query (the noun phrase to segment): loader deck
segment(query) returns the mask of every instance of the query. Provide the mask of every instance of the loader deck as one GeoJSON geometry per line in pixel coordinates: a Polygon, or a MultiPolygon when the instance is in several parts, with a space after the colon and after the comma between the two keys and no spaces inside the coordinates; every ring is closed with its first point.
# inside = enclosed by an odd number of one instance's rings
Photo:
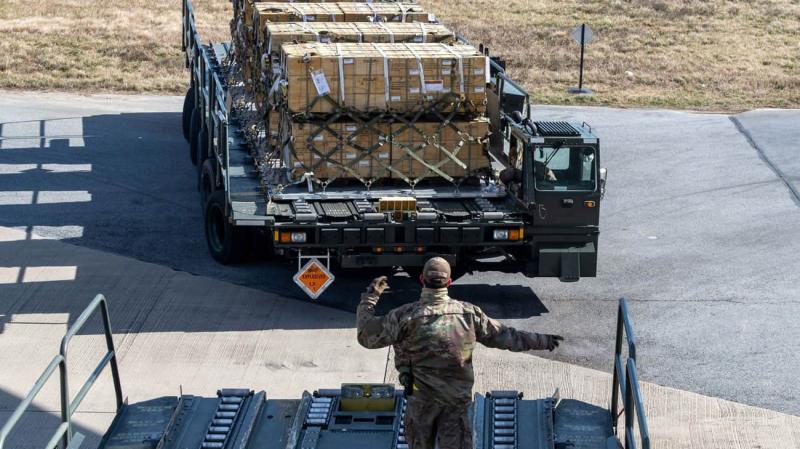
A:
{"type": "MultiPolygon", "coordinates": [[[[342,392],[338,389],[305,393],[300,400],[266,399],[266,393],[235,389],[219,391],[217,398],[186,395],[178,397],[165,397],[125,406],[101,444],[100,449],[256,448],[265,449],[408,449],[403,422],[405,400],[400,392],[394,393],[391,410],[342,410],[342,392]]],[[[476,396],[472,413],[476,439],[475,449],[551,449],[566,444],[575,449],[608,449],[608,440],[613,437],[612,419],[609,411],[580,401],[551,398],[528,400],[517,391],[496,391],[476,396]]]]}

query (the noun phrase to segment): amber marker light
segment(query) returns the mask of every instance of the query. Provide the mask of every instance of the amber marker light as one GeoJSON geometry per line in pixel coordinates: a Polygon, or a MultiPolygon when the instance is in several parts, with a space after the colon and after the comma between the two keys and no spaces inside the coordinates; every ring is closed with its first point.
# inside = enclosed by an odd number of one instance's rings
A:
{"type": "Polygon", "coordinates": [[[596,207],[596,202],[592,200],[586,200],[588,201],[584,201],[584,203],[585,207],[592,208],[596,207]]]}

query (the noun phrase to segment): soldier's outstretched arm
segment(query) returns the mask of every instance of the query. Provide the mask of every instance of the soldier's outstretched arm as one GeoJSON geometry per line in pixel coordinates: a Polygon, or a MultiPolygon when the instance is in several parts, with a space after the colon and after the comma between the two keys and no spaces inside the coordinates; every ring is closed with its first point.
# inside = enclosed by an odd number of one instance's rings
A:
{"type": "Polygon", "coordinates": [[[388,285],[385,277],[381,277],[374,280],[367,289],[367,291],[361,295],[361,300],[357,308],[357,338],[359,343],[366,348],[371,349],[382,348],[391,345],[396,341],[399,325],[396,315],[392,312],[384,316],[375,316],[375,308],[383,291],[388,285]]]}
{"type": "Polygon", "coordinates": [[[542,350],[546,349],[551,351],[558,347],[559,343],[563,338],[557,335],[541,334],[517,330],[513,327],[507,326],[485,314],[480,308],[475,307],[476,319],[476,338],[478,342],[488,347],[508,350],[516,352],[531,350],[542,350]]]}

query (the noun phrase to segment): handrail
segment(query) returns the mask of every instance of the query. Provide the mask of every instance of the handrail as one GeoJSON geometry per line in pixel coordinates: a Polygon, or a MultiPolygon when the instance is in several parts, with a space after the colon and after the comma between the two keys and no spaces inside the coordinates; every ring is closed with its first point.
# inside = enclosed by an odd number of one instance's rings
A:
{"type": "Polygon", "coordinates": [[[64,448],[68,447],[73,438],[71,418],[102,371],[110,364],[114,383],[117,408],[117,412],[122,408],[123,401],[115,350],[108,311],[107,301],[102,294],[98,294],[67,331],[61,342],[60,353],[54,357],[43,373],[37,380],[33,387],[0,430],[0,449],[3,449],[6,439],[27,409],[57,368],[59,368],[60,382],[61,422],[45,448],[50,449],[56,446],[60,439],[64,448]],[[76,395],[74,399],[70,400],[68,384],[67,359],[67,350],[70,340],[85,324],[99,307],[102,315],[107,352],[76,395]]]}
{"type": "Polygon", "coordinates": [[[639,386],[636,365],[636,342],[626,300],[621,297],[619,301],[612,387],[611,405],[610,409],[614,433],[618,435],[618,420],[620,415],[625,414],[624,426],[625,432],[625,449],[637,449],[634,431],[634,417],[637,419],[643,449],[650,449],[649,433],[639,386]],[[624,365],[622,358],[623,336],[627,346],[628,353],[624,365]],[[622,411],[618,413],[619,407],[619,393],[624,394],[622,411]]]}

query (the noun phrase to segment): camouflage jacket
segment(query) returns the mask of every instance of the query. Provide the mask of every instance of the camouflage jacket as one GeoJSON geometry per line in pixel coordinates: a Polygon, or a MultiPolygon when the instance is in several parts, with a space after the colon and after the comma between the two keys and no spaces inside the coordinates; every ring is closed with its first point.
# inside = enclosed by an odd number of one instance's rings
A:
{"type": "Polygon", "coordinates": [[[489,347],[518,351],[545,349],[548,340],[543,335],[519,331],[490,318],[477,306],[449,298],[447,288],[437,289],[424,288],[419,301],[403,305],[382,316],[375,316],[375,306],[379,297],[373,293],[363,293],[357,311],[357,323],[358,341],[362,346],[372,349],[392,345],[395,352],[395,364],[398,370],[410,369],[414,377],[414,394],[446,404],[471,400],[474,378],[472,355],[476,342],[489,347]]]}

